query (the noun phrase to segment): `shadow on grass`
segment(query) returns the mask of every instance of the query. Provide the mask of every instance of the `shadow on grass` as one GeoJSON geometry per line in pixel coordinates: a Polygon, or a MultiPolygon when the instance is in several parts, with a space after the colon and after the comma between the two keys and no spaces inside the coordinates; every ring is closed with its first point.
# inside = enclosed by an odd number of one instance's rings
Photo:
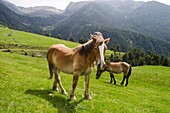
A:
{"type": "Polygon", "coordinates": [[[72,113],[76,112],[75,108],[76,108],[78,104],[84,100],[85,99],[82,99],[78,101],[70,101],[70,100],[63,97],[62,96],[64,95],[55,95],[52,93],[54,93],[53,91],[45,90],[33,90],[29,89],[24,93],[27,94],[33,95],[46,100],[50,102],[53,106],[54,107],[58,109],[59,111],[57,112],[74,112],[72,113]],[[52,95],[51,96],[48,94],[52,94],[52,95]]]}
{"type": "Polygon", "coordinates": [[[126,87],[124,85],[111,83],[109,82],[104,81],[102,82],[108,84],[113,85],[119,87],[126,87]]]}

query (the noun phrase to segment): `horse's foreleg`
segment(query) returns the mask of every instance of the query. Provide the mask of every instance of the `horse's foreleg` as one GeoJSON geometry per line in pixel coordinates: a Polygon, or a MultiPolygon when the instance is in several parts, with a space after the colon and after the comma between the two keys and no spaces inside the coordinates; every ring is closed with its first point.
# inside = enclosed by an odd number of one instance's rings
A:
{"type": "Polygon", "coordinates": [[[123,79],[121,83],[121,85],[123,85],[125,80],[125,76],[124,74],[123,79]]]}
{"type": "Polygon", "coordinates": [[[110,72],[110,77],[111,79],[110,83],[112,83],[114,79],[114,85],[115,83],[116,85],[116,81],[114,77],[114,74],[110,72]],[[113,79],[113,80],[112,81],[112,79],[113,79]]]}
{"type": "Polygon", "coordinates": [[[70,99],[72,100],[76,100],[76,98],[74,94],[75,89],[77,85],[78,79],[80,74],[78,72],[74,72],[73,78],[72,89],[71,93],[70,94],[70,99]]]}
{"type": "Polygon", "coordinates": [[[86,75],[85,76],[85,86],[84,99],[92,100],[90,99],[92,99],[89,93],[89,88],[90,78],[90,74],[86,75]]]}
{"type": "Polygon", "coordinates": [[[111,72],[110,75],[110,83],[114,82],[113,81],[112,78],[113,74],[111,72]]]}
{"type": "MultiPolygon", "coordinates": [[[[55,79],[54,83],[55,83],[57,82],[59,85],[61,89],[61,93],[65,95],[67,95],[67,93],[64,88],[61,82],[60,75],[59,74],[59,70],[56,69],[54,73],[55,73],[55,79]]],[[[55,88],[55,84],[53,86],[53,88],[55,88]]],[[[56,87],[58,91],[57,84],[56,86],[56,87]]]]}

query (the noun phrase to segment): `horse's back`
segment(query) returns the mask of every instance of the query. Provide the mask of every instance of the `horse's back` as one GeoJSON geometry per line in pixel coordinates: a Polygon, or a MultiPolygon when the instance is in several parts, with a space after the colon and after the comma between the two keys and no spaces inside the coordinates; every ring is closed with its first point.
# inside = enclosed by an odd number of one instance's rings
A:
{"type": "Polygon", "coordinates": [[[57,51],[61,52],[65,54],[69,52],[71,52],[72,49],[65,46],[66,45],[60,44],[54,44],[56,45],[52,45],[49,49],[48,52],[51,51],[57,51]]]}
{"type": "Polygon", "coordinates": [[[54,54],[54,55],[59,57],[60,55],[62,57],[66,56],[70,56],[74,54],[74,50],[71,48],[69,48],[62,44],[56,44],[54,45],[53,45],[49,48],[47,53],[47,57],[54,54]]]}
{"type": "Polygon", "coordinates": [[[110,67],[112,72],[117,73],[117,74],[128,70],[130,65],[128,63],[124,62],[111,62],[109,63],[109,67],[110,67]]]}
{"type": "Polygon", "coordinates": [[[118,74],[122,72],[122,67],[120,62],[110,62],[108,67],[110,67],[110,71],[114,72],[112,73],[117,73],[118,74]]]}
{"type": "Polygon", "coordinates": [[[128,67],[131,65],[126,62],[122,62],[122,64],[128,67]]]}
{"type": "Polygon", "coordinates": [[[57,45],[52,45],[48,50],[47,55],[47,59],[49,63],[54,65],[55,67],[64,72],[68,73],[72,73],[73,71],[73,61],[74,57],[73,59],[75,53],[74,49],[66,47],[65,45],[61,44],[55,44],[57,45]]]}
{"type": "Polygon", "coordinates": [[[122,62],[122,67],[124,72],[127,73],[128,73],[129,69],[131,65],[126,62],[122,62]]]}

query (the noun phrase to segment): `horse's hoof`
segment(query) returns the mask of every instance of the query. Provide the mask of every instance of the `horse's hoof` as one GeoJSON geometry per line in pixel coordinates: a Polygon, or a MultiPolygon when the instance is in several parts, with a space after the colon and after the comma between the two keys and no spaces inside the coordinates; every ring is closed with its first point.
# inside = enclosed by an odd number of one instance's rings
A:
{"type": "Polygon", "coordinates": [[[77,98],[73,95],[70,95],[70,99],[71,101],[75,101],[76,99],[77,98]]]}
{"type": "Polygon", "coordinates": [[[60,92],[64,95],[68,95],[68,93],[64,90],[60,92]]]}
{"type": "Polygon", "coordinates": [[[125,84],[126,87],[128,84],[125,84]]]}
{"type": "Polygon", "coordinates": [[[53,86],[53,91],[57,91],[56,92],[58,91],[58,87],[57,86],[53,86]]]}
{"type": "Polygon", "coordinates": [[[84,99],[88,100],[92,100],[91,96],[90,95],[86,95],[85,94],[84,99]]]}

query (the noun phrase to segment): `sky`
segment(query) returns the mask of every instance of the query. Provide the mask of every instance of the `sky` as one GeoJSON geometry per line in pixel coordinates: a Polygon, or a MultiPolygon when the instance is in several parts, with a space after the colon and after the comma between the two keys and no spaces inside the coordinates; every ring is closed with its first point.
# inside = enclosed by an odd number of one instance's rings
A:
{"type": "MultiPolygon", "coordinates": [[[[39,6],[52,6],[57,8],[58,9],[65,9],[70,2],[86,1],[89,1],[87,0],[6,0],[9,1],[11,3],[12,3],[18,6],[28,7],[39,6]]],[[[146,1],[144,2],[149,1],[158,1],[162,3],[164,3],[168,5],[170,5],[170,0],[133,0],[136,1],[146,1]]]]}

